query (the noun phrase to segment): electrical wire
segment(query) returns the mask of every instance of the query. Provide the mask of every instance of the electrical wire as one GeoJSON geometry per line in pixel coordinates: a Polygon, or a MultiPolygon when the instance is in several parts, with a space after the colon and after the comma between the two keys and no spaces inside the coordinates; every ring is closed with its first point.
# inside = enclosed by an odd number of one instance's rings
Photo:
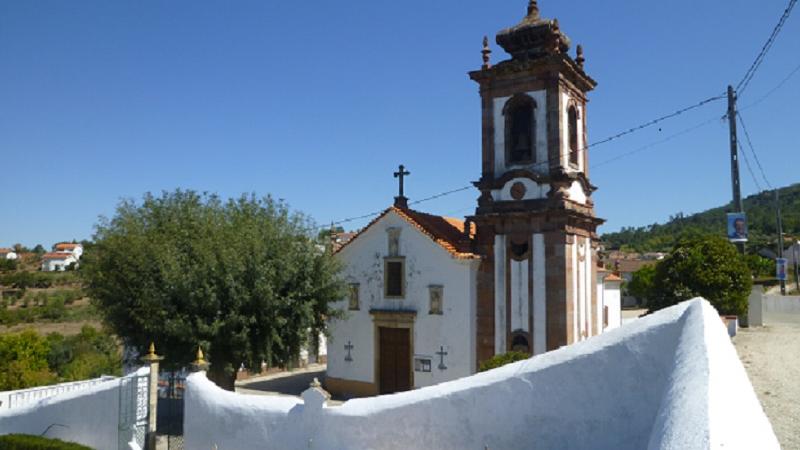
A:
{"type": "Polygon", "coordinates": [[[751,140],[750,135],[745,124],[741,113],[737,113],[738,118],[743,130],[749,147],[765,183],[768,188],[772,190],[772,186],[767,178],[765,172],[756,152],[751,140]]]}
{"type": "Polygon", "coordinates": [[[739,111],[748,109],[757,105],[764,101],[778,90],[785,84],[795,75],[800,71],[800,65],[796,66],[782,81],[758,100],[743,107],[739,111]]]}
{"type": "Polygon", "coordinates": [[[774,44],[776,39],[796,4],[797,0],[790,0],[788,5],[771,34],[754,61],[742,79],[735,88],[739,96],[741,96],[747,88],[763,62],[767,54],[774,44]]]}
{"type": "MultiPolygon", "coordinates": [[[[721,99],[726,98],[727,94],[721,94],[703,100],[697,103],[677,110],[673,112],[659,117],[585,146],[582,151],[588,151],[596,147],[645,129],[667,120],[681,115],[687,112],[701,107],[721,99]]],[[[717,119],[715,118],[683,131],[669,137],[661,141],[656,142],[601,163],[594,167],[606,164],[623,158],[659,144],[666,142],[710,123],[717,119]]],[[[344,218],[340,220],[332,221],[329,226],[321,226],[317,228],[319,230],[356,221],[375,217],[383,213],[386,209],[353,217],[344,218]]],[[[410,205],[414,205],[446,196],[474,188],[470,185],[429,196],[409,203],[410,205]]],[[[532,164],[530,168],[538,168],[542,166],[551,164],[550,160],[532,164]]]]}
{"type": "Polygon", "coordinates": [[[759,193],[763,191],[763,190],[753,170],[746,152],[742,145],[740,141],[737,141],[738,148],[741,155],[750,174],[759,193]]]}

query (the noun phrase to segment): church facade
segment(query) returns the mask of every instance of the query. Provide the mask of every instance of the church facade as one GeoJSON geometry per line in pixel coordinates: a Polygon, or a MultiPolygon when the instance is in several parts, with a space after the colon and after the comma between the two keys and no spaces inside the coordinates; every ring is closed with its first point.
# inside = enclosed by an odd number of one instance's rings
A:
{"type": "Polygon", "coordinates": [[[586,123],[587,94],[597,85],[584,71],[584,58],[580,45],[574,58],[569,54],[570,42],[555,20],[541,18],[536,0],[531,0],[522,23],[499,32],[495,41],[512,57],[492,66],[487,38],[484,43],[482,68],[469,74],[479,87],[482,109],[482,173],[475,185],[480,194],[475,214],[460,221],[410,210],[402,191],[403,168],[395,175],[401,178],[401,191],[394,204],[338,251],[351,292],[341,304],[346,317],[331,322],[326,389],[347,396],[382,394],[426,386],[473,374],[481,361],[512,350],[536,355],[591,337],[607,328],[609,311],[599,291],[597,227],[604,222],[596,217],[591,196],[596,188],[589,182],[586,123]]]}

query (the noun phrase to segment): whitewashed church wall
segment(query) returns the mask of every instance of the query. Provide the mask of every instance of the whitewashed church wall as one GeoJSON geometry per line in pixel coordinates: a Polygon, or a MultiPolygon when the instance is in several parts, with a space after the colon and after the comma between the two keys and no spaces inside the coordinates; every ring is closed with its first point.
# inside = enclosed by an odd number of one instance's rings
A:
{"type": "Polygon", "coordinates": [[[546,334],[546,256],[544,235],[540,233],[534,233],[532,239],[533,245],[532,249],[533,253],[533,317],[534,331],[533,338],[534,354],[541,354],[547,351],[546,334]]]}
{"type": "MultiPolygon", "coordinates": [[[[593,286],[592,284],[593,256],[593,252],[590,238],[585,238],[585,258],[583,263],[584,267],[584,285],[582,291],[586,305],[587,316],[586,321],[587,333],[588,337],[593,335],[592,328],[596,315],[595,314],[596,312],[592,305],[593,295],[592,290],[593,286]]],[[[600,332],[598,328],[597,335],[600,332]]]]}
{"type": "MultiPolygon", "coordinates": [[[[603,280],[600,274],[598,275],[594,289],[597,297],[598,308],[602,311],[602,309],[605,305],[605,289],[603,280]]],[[[603,320],[603,316],[604,315],[600,314],[597,319],[598,330],[604,330],[603,320]]]]}
{"type": "MultiPolygon", "coordinates": [[[[46,436],[76,443],[98,449],[118,449],[118,437],[124,442],[133,441],[133,429],[120,430],[120,378],[114,378],[79,391],[74,391],[43,399],[34,403],[12,409],[0,408],[0,435],[15,433],[42,435],[51,424],[59,424],[48,429],[46,436]]],[[[135,373],[139,376],[148,376],[149,368],[143,368],[135,373]]]]}
{"type": "MultiPolygon", "coordinates": [[[[536,123],[536,161],[533,165],[528,165],[533,171],[546,172],[548,165],[548,154],[547,147],[548,143],[547,130],[547,93],[543,90],[538,91],[531,91],[526,93],[535,101],[536,105],[535,115],[536,123]]],[[[495,169],[495,176],[501,176],[511,168],[506,165],[505,156],[505,117],[503,114],[503,110],[506,104],[511,97],[500,97],[494,99],[493,106],[494,127],[495,169]]],[[[513,167],[527,167],[520,165],[515,165],[513,167]]]]}
{"type": "Polygon", "coordinates": [[[616,328],[621,325],[621,295],[620,282],[604,282],[603,292],[604,306],[608,306],[608,324],[606,328],[608,330],[616,328]]]}
{"type": "Polygon", "coordinates": [[[615,449],[722,448],[776,449],[780,447],[716,310],[703,300],[693,300],[658,312],[596,338],[474,376],[415,391],[345,402],[342,406],[329,407],[296,399],[235,394],[219,389],[200,372],[187,379],[185,431],[187,449],[239,449],[256,447],[267,450],[334,449],[342,450],[372,448],[501,449],[530,448],[532,442],[539,448],[611,448],[615,449]]]}
{"type": "Polygon", "coordinates": [[[494,279],[495,323],[495,354],[500,354],[505,353],[507,348],[506,343],[506,276],[505,272],[506,250],[506,236],[502,235],[496,235],[494,247],[494,265],[495,275],[494,279]]]}
{"type": "MultiPolygon", "coordinates": [[[[416,311],[414,323],[413,354],[431,359],[431,372],[414,372],[414,386],[419,387],[473,374],[475,324],[471,312],[477,299],[473,279],[477,270],[477,261],[455,259],[444,249],[396,214],[390,213],[341,251],[339,256],[345,264],[344,276],[347,283],[360,283],[360,306],[359,311],[346,311],[347,319],[332,321],[331,338],[328,343],[328,377],[375,383],[375,329],[370,309],[416,311]],[[406,286],[404,299],[385,299],[383,281],[384,259],[388,252],[387,228],[401,228],[399,255],[405,257],[406,286]],[[430,314],[430,286],[443,286],[443,315],[430,314]],[[446,370],[438,370],[440,359],[436,353],[443,347],[448,354],[445,358],[446,370]],[[354,347],[351,351],[352,362],[344,361],[347,353],[344,347],[350,341],[354,347]]],[[[345,300],[336,305],[346,310],[349,303],[345,300]]]]}
{"type": "Polygon", "coordinates": [[[585,259],[586,255],[586,247],[584,243],[586,241],[582,238],[576,236],[576,246],[578,250],[577,254],[578,256],[575,262],[578,267],[577,271],[578,303],[578,328],[579,334],[577,338],[579,340],[584,340],[586,337],[587,312],[586,295],[585,259]]]}
{"type": "Polygon", "coordinates": [[[578,254],[577,250],[578,244],[576,238],[573,244],[568,244],[566,253],[568,258],[571,258],[571,273],[572,295],[570,300],[572,303],[572,310],[573,338],[576,342],[580,339],[579,330],[579,323],[578,319],[579,309],[578,286],[578,254]]]}
{"type": "Polygon", "coordinates": [[[529,265],[527,260],[523,261],[516,261],[512,260],[510,263],[511,271],[511,303],[512,307],[511,314],[511,332],[521,330],[529,333],[529,265]]]}

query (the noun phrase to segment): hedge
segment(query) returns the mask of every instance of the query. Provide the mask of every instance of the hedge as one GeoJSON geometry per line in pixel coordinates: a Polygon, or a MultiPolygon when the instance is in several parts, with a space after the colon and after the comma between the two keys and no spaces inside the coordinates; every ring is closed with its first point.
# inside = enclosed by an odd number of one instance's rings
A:
{"type": "Polygon", "coordinates": [[[38,436],[15,434],[0,436],[0,449],[7,450],[91,450],[91,448],[79,444],[63,441],[56,439],[50,439],[38,436]]]}

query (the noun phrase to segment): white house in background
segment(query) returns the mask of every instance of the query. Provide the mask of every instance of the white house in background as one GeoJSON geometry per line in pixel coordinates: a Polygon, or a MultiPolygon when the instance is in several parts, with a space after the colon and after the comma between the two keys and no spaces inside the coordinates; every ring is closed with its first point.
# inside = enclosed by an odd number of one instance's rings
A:
{"type": "Polygon", "coordinates": [[[326,389],[345,396],[367,396],[419,388],[467,376],[476,372],[475,341],[476,276],[480,259],[464,245],[464,222],[394,206],[388,209],[341,248],[336,255],[345,263],[344,276],[349,286],[349,296],[340,306],[347,316],[332,323],[328,349],[326,389]]]}
{"type": "Polygon", "coordinates": [[[81,257],[83,252],[83,248],[81,244],[75,243],[59,243],[54,245],[53,251],[59,253],[71,253],[78,261],[81,257]]]}
{"type": "Polygon", "coordinates": [[[12,260],[16,260],[18,257],[17,253],[12,250],[14,249],[6,248],[0,248],[0,259],[12,260]]]}
{"type": "Polygon", "coordinates": [[[619,327],[621,324],[621,285],[624,280],[615,274],[603,269],[598,269],[597,282],[597,289],[598,303],[603,305],[602,319],[603,321],[603,331],[619,327]]]}
{"type": "Polygon", "coordinates": [[[50,252],[43,255],[42,260],[41,270],[45,272],[59,271],[63,271],[73,263],[77,263],[78,259],[71,253],[50,252]]]}

